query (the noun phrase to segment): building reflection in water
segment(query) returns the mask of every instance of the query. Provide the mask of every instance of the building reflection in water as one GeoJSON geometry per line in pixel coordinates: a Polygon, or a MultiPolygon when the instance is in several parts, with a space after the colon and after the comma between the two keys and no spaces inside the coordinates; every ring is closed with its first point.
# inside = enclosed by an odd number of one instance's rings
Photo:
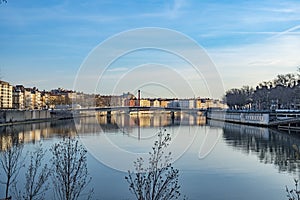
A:
{"type": "Polygon", "coordinates": [[[241,151],[246,154],[255,154],[262,163],[268,164],[273,164],[277,167],[279,171],[286,172],[291,172],[299,174],[300,164],[300,137],[299,133],[291,134],[284,132],[267,128],[250,126],[233,124],[229,123],[222,123],[208,120],[208,124],[211,126],[223,127],[223,137],[227,144],[232,147],[241,151]]]}
{"type": "Polygon", "coordinates": [[[137,113],[127,114],[123,114],[119,113],[113,114],[111,118],[110,123],[108,123],[106,115],[97,115],[97,117],[99,124],[104,126],[110,124],[117,124],[119,128],[128,127],[134,127],[138,126],[143,127],[161,127],[175,125],[205,125],[206,122],[205,117],[199,115],[187,114],[184,113],[180,115],[181,114],[175,113],[175,118],[173,121],[170,114],[168,113],[153,112],[151,113],[135,112],[137,113]]]}
{"type": "Polygon", "coordinates": [[[48,122],[27,124],[23,124],[8,126],[0,126],[0,149],[4,150],[6,148],[12,146],[12,144],[31,143],[35,143],[43,139],[60,137],[68,135],[69,136],[74,136],[78,133],[83,134],[98,134],[102,132],[113,132],[120,131],[124,133],[131,133],[136,127],[163,127],[168,126],[191,125],[205,125],[206,122],[204,116],[195,116],[187,114],[175,114],[175,119],[171,119],[170,114],[166,113],[136,113],[130,114],[114,113],[108,121],[108,116],[96,114],[95,117],[90,117],[78,118],[67,120],[60,120],[48,122]]]}
{"type": "MultiPolygon", "coordinates": [[[[174,120],[167,114],[158,114],[154,113],[150,114],[138,113],[132,114],[115,114],[111,116],[110,123],[107,120],[107,116],[103,115],[96,115],[96,117],[89,117],[66,120],[62,120],[40,123],[5,126],[0,127],[0,149],[4,150],[13,144],[34,143],[47,138],[55,138],[65,136],[74,136],[78,133],[83,134],[91,134],[112,133],[121,132],[125,134],[130,134],[134,132],[134,129],[141,127],[156,127],[177,126],[182,125],[187,126],[196,125],[194,126],[205,125],[206,121],[204,117],[185,114],[180,115],[176,115],[174,120]]],[[[274,164],[281,171],[298,172],[300,167],[300,136],[297,134],[290,134],[266,128],[216,122],[217,121],[208,121],[208,125],[215,126],[223,128],[223,138],[228,145],[247,154],[255,154],[261,162],[274,164]]]]}
{"type": "Polygon", "coordinates": [[[75,126],[73,120],[57,120],[59,121],[45,122],[41,123],[23,124],[8,126],[0,126],[0,149],[3,150],[12,146],[12,144],[35,143],[43,139],[50,138],[66,136],[66,135],[71,136],[76,136],[76,131],[75,126]]]}

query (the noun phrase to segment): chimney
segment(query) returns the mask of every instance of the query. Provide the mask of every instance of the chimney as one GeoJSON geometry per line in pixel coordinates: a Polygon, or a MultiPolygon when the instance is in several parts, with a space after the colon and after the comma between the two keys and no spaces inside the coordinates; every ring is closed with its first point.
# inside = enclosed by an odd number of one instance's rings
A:
{"type": "Polygon", "coordinates": [[[136,106],[140,106],[140,90],[138,90],[138,104],[137,102],[138,105],[136,106]]]}

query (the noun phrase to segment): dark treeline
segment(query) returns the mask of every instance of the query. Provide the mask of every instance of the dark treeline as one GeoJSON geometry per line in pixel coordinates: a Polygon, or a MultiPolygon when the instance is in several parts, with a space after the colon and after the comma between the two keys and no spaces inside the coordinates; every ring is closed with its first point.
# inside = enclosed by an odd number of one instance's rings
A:
{"type": "Polygon", "coordinates": [[[248,86],[244,86],[238,89],[236,88],[226,91],[224,98],[231,110],[232,109],[242,109],[263,110],[286,109],[300,109],[300,73],[289,73],[282,75],[277,75],[277,77],[270,81],[265,81],[259,84],[255,88],[248,86]]]}

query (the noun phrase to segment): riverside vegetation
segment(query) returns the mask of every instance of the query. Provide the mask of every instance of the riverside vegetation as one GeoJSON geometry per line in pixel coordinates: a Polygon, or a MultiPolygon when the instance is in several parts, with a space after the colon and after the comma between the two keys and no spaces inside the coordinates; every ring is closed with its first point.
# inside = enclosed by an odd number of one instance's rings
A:
{"type": "Polygon", "coordinates": [[[241,88],[234,88],[227,91],[226,92],[223,100],[226,102],[231,109],[251,109],[255,110],[290,109],[299,109],[300,101],[300,68],[298,68],[298,73],[293,73],[283,74],[277,75],[277,77],[270,81],[264,81],[258,84],[255,88],[248,86],[244,86],[241,88]]]}
{"type": "Polygon", "coordinates": [[[19,144],[12,142],[6,142],[7,146],[5,148],[0,155],[0,163],[3,170],[1,175],[5,177],[1,183],[5,185],[5,199],[30,200],[40,200],[45,199],[46,192],[51,189],[53,190],[55,199],[64,200],[91,199],[93,192],[91,188],[87,193],[83,193],[87,188],[92,178],[88,175],[86,150],[83,146],[79,144],[77,138],[64,137],[62,141],[54,144],[50,150],[53,155],[49,164],[45,163],[44,159],[45,151],[40,143],[33,152],[29,152],[29,163],[26,167],[23,157],[22,159],[23,144],[19,144]],[[20,170],[24,167],[26,168],[25,177],[25,183],[21,187],[17,180],[20,170]],[[55,187],[50,188],[50,183],[55,187]],[[11,146],[7,145],[14,144],[11,146]]]}
{"type": "MultiPolygon", "coordinates": [[[[47,192],[52,191],[55,199],[64,200],[93,199],[93,189],[88,187],[92,179],[89,175],[87,165],[87,150],[80,144],[77,138],[63,137],[62,140],[52,145],[50,149],[52,157],[48,163],[44,160],[46,151],[43,147],[42,143],[38,143],[32,152],[27,152],[25,157],[22,157],[23,153],[23,145],[15,141],[6,141],[6,145],[4,149],[0,154],[0,164],[2,169],[1,176],[4,177],[1,182],[5,187],[4,199],[31,200],[37,200],[48,199],[46,196],[47,192]],[[24,184],[17,182],[18,178],[22,175],[18,173],[25,167],[24,184]],[[29,157],[27,164],[24,160],[29,157]]],[[[164,153],[171,140],[170,134],[167,134],[165,129],[158,132],[158,138],[155,142],[151,152],[149,152],[149,159],[146,167],[142,158],[138,158],[134,164],[136,172],[129,171],[125,178],[129,185],[129,189],[137,200],[143,200],[166,199],[164,200],[178,199],[181,195],[179,181],[179,170],[172,166],[171,152],[164,153]]]]}

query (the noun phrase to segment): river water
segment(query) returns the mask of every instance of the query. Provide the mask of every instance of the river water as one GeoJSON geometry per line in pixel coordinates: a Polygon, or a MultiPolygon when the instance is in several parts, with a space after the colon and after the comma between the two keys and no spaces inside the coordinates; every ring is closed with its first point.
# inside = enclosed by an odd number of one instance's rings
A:
{"type": "MultiPolygon", "coordinates": [[[[157,137],[158,132],[162,131],[171,136],[170,146],[164,151],[172,152],[173,166],[179,170],[179,183],[181,187],[181,194],[192,200],[207,199],[205,200],[238,199],[248,200],[261,199],[281,200],[286,199],[285,185],[292,189],[294,184],[293,179],[299,177],[300,161],[300,138],[297,133],[288,133],[272,129],[211,121],[207,121],[202,117],[188,116],[178,116],[173,120],[166,114],[144,114],[140,113],[131,115],[121,114],[110,118],[103,116],[80,118],[73,120],[62,120],[50,122],[0,127],[1,133],[1,148],[8,141],[24,143],[25,152],[32,150],[38,142],[42,142],[44,148],[48,149],[56,142],[60,141],[63,136],[75,136],[88,150],[88,169],[92,179],[89,187],[94,188],[94,199],[134,199],[128,188],[128,184],[124,178],[127,174],[127,170],[134,170],[133,163],[137,157],[146,157],[157,137]]],[[[19,185],[25,182],[21,172],[18,177],[19,185]]],[[[52,199],[53,192],[49,191],[46,199],[52,199]]],[[[49,161],[51,156],[48,150],[45,161],[49,161]]],[[[0,193],[4,193],[4,186],[1,184],[0,193]]]]}

